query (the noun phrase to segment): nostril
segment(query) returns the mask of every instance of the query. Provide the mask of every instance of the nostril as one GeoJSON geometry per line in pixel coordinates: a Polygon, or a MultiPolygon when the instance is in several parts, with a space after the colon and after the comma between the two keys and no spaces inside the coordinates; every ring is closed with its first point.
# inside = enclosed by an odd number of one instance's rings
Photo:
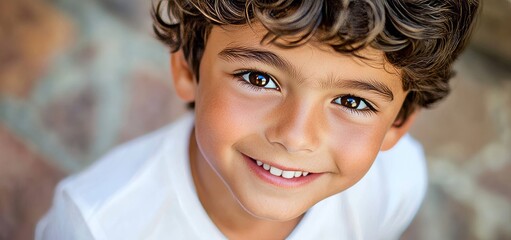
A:
{"type": "Polygon", "coordinates": [[[313,152],[317,147],[318,142],[318,138],[316,129],[312,129],[308,124],[300,124],[288,122],[289,123],[283,123],[276,126],[267,130],[266,135],[266,139],[273,145],[278,148],[284,150],[289,153],[304,153],[313,152]]]}
{"type": "Polygon", "coordinates": [[[273,144],[279,145],[282,148],[287,152],[290,153],[304,153],[313,152],[312,148],[312,144],[309,144],[304,141],[298,140],[291,140],[285,139],[280,142],[274,142],[273,144]]]}

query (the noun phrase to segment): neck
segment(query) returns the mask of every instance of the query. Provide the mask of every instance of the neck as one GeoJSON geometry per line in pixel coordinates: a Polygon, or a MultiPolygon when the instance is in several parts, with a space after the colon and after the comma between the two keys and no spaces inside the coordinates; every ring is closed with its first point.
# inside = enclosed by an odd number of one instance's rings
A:
{"type": "Polygon", "coordinates": [[[289,235],[300,221],[301,217],[289,221],[279,222],[265,220],[255,217],[244,210],[220,178],[204,158],[197,145],[195,138],[195,131],[192,131],[189,148],[190,165],[195,187],[202,205],[210,218],[220,231],[229,239],[283,239],[289,235]]]}

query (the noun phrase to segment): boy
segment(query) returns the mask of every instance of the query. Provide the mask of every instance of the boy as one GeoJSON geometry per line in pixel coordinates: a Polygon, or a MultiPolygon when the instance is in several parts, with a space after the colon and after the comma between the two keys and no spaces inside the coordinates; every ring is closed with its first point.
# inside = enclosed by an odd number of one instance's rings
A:
{"type": "Polygon", "coordinates": [[[406,134],[419,108],[428,106],[447,95],[452,63],[465,46],[479,5],[477,0],[421,1],[271,1],[173,0],[166,7],[160,2],[154,12],[156,33],[173,51],[171,61],[174,86],[181,99],[194,105],[194,112],[169,127],[118,148],[90,169],[61,183],[57,190],[54,206],[38,226],[36,239],[364,239],[397,239],[418,210],[426,189],[425,164],[420,146],[406,134]]]}

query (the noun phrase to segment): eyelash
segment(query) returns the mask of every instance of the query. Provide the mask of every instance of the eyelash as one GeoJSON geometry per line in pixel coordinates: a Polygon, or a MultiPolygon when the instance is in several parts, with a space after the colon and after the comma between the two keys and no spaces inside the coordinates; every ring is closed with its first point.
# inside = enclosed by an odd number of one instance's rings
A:
{"type": "MultiPolygon", "coordinates": [[[[237,79],[239,84],[252,90],[257,91],[265,90],[268,91],[273,91],[275,90],[280,91],[280,87],[275,79],[270,74],[263,71],[255,70],[240,70],[232,75],[237,79]],[[243,78],[244,75],[251,73],[256,74],[267,75],[275,84],[278,89],[270,88],[266,88],[255,85],[251,83],[243,78]]],[[[338,96],[332,100],[332,103],[337,105],[352,114],[360,114],[368,116],[374,114],[378,112],[373,106],[373,105],[363,98],[357,96],[352,94],[338,96]],[[349,97],[358,99],[366,105],[368,109],[358,109],[352,108],[336,103],[335,104],[335,100],[345,97],[349,98],[349,97]]]]}
{"type": "Polygon", "coordinates": [[[359,114],[367,116],[369,116],[373,114],[378,113],[378,110],[368,101],[363,98],[357,96],[352,94],[348,94],[346,95],[342,95],[337,97],[332,100],[332,103],[339,106],[350,113],[355,114],[359,114]],[[359,109],[351,108],[334,102],[339,98],[344,98],[342,97],[351,98],[357,98],[367,106],[367,109],[359,109]]]}
{"type": "Polygon", "coordinates": [[[267,90],[275,90],[280,91],[280,87],[274,77],[270,74],[263,71],[255,70],[241,70],[241,71],[234,73],[233,76],[237,79],[240,84],[246,87],[248,87],[252,90],[256,91],[267,90]],[[272,88],[267,88],[258,86],[251,83],[242,77],[246,74],[250,74],[250,73],[263,75],[267,75],[275,84],[276,85],[276,89],[272,88]]]}

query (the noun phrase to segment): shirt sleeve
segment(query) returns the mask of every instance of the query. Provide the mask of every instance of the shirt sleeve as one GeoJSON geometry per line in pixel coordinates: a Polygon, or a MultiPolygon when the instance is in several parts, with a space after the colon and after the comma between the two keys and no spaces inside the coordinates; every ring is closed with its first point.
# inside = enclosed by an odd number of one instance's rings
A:
{"type": "Polygon", "coordinates": [[[61,182],[58,186],[53,201],[53,205],[47,214],[41,219],[37,225],[35,235],[35,240],[90,240],[95,239],[91,233],[90,229],[76,204],[66,191],[65,188],[65,182],[61,182]]]}

